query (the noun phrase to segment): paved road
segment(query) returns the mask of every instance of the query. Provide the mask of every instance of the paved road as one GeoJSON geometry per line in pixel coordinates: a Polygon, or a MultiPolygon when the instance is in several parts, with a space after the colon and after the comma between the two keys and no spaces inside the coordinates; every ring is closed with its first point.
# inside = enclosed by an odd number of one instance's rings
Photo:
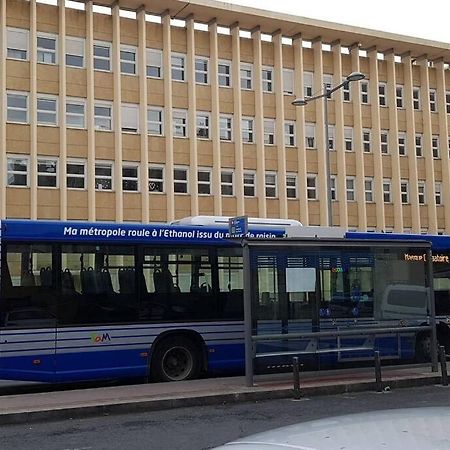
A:
{"type": "Polygon", "coordinates": [[[33,424],[2,426],[0,449],[11,450],[120,450],[193,450],[208,449],[234,439],[258,432],[290,424],[347,413],[354,413],[372,410],[419,406],[450,406],[450,387],[433,386],[413,389],[402,389],[378,394],[373,392],[309,398],[298,400],[282,400],[242,404],[186,408],[137,414],[132,414],[33,424]]]}

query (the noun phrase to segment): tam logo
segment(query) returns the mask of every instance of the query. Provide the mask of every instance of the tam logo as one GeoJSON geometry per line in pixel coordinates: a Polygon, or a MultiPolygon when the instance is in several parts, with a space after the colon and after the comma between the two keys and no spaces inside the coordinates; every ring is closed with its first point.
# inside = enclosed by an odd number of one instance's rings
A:
{"type": "Polygon", "coordinates": [[[98,334],[99,335],[92,334],[91,337],[92,342],[97,344],[98,343],[102,343],[107,341],[111,341],[111,339],[109,333],[103,333],[102,335],[98,334]]]}

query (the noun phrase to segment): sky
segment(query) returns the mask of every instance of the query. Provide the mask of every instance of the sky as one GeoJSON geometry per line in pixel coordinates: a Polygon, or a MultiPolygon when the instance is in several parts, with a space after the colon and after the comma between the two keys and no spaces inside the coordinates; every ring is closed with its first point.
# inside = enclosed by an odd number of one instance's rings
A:
{"type": "Polygon", "coordinates": [[[351,25],[426,39],[447,43],[450,43],[450,0],[427,0],[422,2],[418,0],[358,0],[304,0],[224,0],[228,3],[231,3],[316,19],[351,25]]]}

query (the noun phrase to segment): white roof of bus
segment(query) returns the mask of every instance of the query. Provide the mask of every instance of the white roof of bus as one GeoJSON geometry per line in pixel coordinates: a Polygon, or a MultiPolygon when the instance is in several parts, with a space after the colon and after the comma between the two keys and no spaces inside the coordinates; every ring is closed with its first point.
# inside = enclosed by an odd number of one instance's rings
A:
{"type": "MultiPolygon", "coordinates": [[[[190,225],[215,226],[219,225],[228,226],[229,220],[232,217],[224,216],[192,216],[179,219],[171,222],[171,224],[190,225]]],[[[277,227],[298,226],[302,226],[301,222],[291,219],[284,219],[262,218],[255,218],[249,217],[248,220],[249,225],[260,225],[264,227],[270,226],[277,227]]]]}

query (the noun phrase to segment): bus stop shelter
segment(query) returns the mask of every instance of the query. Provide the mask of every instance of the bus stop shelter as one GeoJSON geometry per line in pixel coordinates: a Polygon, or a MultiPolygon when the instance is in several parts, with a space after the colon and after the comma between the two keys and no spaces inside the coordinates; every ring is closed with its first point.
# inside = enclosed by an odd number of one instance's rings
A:
{"type": "Polygon", "coordinates": [[[433,371],[437,371],[437,346],[433,286],[431,244],[425,241],[381,241],[316,238],[252,239],[242,239],[244,262],[244,301],[246,384],[252,387],[255,374],[289,367],[293,357],[297,356],[305,367],[330,368],[347,363],[363,363],[373,361],[374,352],[378,351],[383,360],[406,360],[418,357],[431,359],[433,371]]]}

